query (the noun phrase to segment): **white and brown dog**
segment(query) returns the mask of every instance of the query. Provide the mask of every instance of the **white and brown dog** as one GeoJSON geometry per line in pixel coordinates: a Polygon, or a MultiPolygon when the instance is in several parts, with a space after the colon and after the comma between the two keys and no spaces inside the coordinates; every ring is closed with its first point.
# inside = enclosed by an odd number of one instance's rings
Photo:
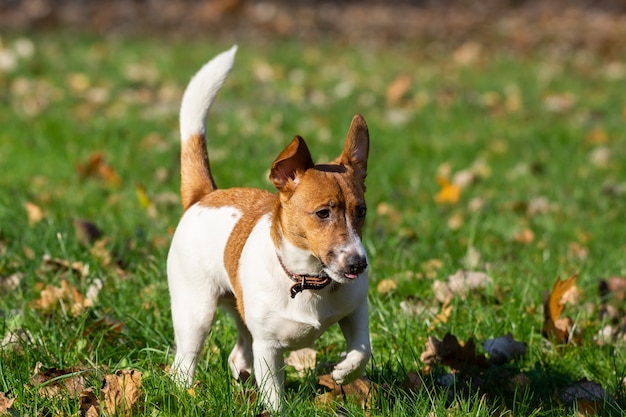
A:
{"type": "Polygon", "coordinates": [[[182,148],[181,155],[181,191],[184,213],[174,235],[168,257],[167,266],[176,348],[173,371],[176,378],[187,385],[191,383],[204,342],[219,305],[230,312],[236,321],[238,340],[229,357],[229,364],[234,377],[240,377],[253,372],[265,402],[270,409],[279,411],[284,387],[284,352],[310,346],[328,327],[338,322],[347,342],[347,351],[333,369],[332,376],[338,384],[347,384],[361,375],[371,355],[368,314],[368,259],[360,237],[367,209],[364,197],[369,140],[367,125],[359,114],[353,118],[342,153],[333,163],[315,165],[303,139],[298,136],[281,152],[271,166],[270,179],[278,193],[248,188],[218,189],[211,173],[206,146],[206,120],[209,108],[233,65],[236,46],[212,59],[192,78],[184,94],[180,114],[182,148]]]}

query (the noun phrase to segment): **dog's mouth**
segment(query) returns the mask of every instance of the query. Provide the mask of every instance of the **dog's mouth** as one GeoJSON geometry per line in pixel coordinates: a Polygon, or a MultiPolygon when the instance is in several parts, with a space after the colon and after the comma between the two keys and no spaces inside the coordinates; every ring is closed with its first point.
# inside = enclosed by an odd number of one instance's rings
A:
{"type": "Polygon", "coordinates": [[[337,271],[321,262],[322,266],[322,274],[323,274],[336,281],[341,283],[343,282],[352,281],[356,279],[366,270],[368,265],[366,261],[360,261],[349,265],[341,271],[337,271]]]}

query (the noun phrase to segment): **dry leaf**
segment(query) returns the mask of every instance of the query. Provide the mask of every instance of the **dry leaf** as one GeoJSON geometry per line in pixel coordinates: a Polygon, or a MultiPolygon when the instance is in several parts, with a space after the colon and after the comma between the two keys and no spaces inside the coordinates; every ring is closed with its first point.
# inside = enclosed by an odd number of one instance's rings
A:
{"type": "Polygon", "coordinates": [[[29,226],[31,227],[39,222],[44,219],[44,214],[40,207],[30,202],[23,203],[27,213],[29,226]]]}
{"type": "Polygon", "coordinates": [[[457,270],[455,274],[448,277],[448,285],[453,294],[458,295],[464,295],[471,291],[484,288],[493,283],[493,279],[484,272],[474,271],[457,270]]]}
{"type": "Polygon", "coordinates": [[[9,413],[8,409],[9,410],[15,401],[15,398],[10,399],[6,397],[6,393],[2,392],[0,392],[0,414],[2,414],[9,413]]]}
{"type": "Polygon", "coordinates": [[[482,45],[476,42],[472,41],[468,41],[464,43],[454,51],[453,56],[454,61],[458,64],[464,66],[470,65],[476,62],[480,57],[482,50],[482,45]]]}
{"type": "Polygon", "coordinates": [[[530,229],[528,228],[524,228],[516,233],[513,238],[516,241],[523,244],[529,244],[533,242],[535,238],[534,232],[530,229]]]}
{"type": "Polygon", "coordinates": [[[332,390],[333,391],[318,396],[317,401],[323,404],[327,404],[332,401],[336,401],[345,397],[347,399],[355,402],[359,404],[364,408],[369,408],[371,403],[373,386],[370,380],[366,376],[361,377],[349,384],[345,385],[337,385],[329,373],[318,376],[319,384],[332,390]]]}
{"type": "Polygon", "coordinates": [[[24,346],[33,343],[34,339],[31,333],[27,330],[20,329],[16,329],[8,332],[5,336],[0,343],[0,349],[4,349],[22,352],[24,346]]]}
{"type": "Polygon", "coordinates": [[[560,402],[569,407],[575,407],[581,416],[588,416],[601,414],[602,406],[608,402],[614,401],[605,391],[600,385],[586,379],[584,379],[567,386],[559,391],[557,395],[560,402]]]}
{"type": "Polygon", "coordinates": [[[60,306],[64,309],[66,305],[70,307],[69,313],[74,316],[78,316],[80,314],[87,308],[92,306],[92,301],[81,294],[74,286],[70,286],[67,280],[63,279],[60,286],[47,285],[40,293],[40,298],[34,301],[34,308],[40,310],[51,310],[60,306]]]}
{"type": "Polygon", "coordinates": [[[397,285],[395,281],[390,279],[382,279],[377,286],[377,290],[379,294],[384,295],[385,295],[397,289],[397,285]]]}
{"type": "Polygon", "coordinates": [[[561,318],[561,314],[563,313],[568,295],[571,291],[576,291],[575,286],[577,275],[573,275],[565,281],[558,278],[553,287],[552,292],[544,299],[544,318],[543,335],[547,338],[559,343],[567,342],[570,336],[571,320],[568,318],[561,318]]]}
{"type": "Polygon", "coordinates": [[[429,331],[434,330],[439,324],[443,324],[447,323],[450,317],[454,305],[447,301],[442,304],[441,310],[435,317],[429,327],[429,331]]]}
{"type": "Polygon", "coordinates": [[[43,256],[41,264],[41,269],[45,272],[51,272],[60,273],[71,272],[76,274],[79,278],[83,278],[87,276],[89,272],[89,266],[83,262],[75,261],[70,263],[69,261],[57,258],[53,258],[47,254],[43,256]]]}
{"type": "Polygon", "coordinates": [[[436,179],[442,189],[435,195],[435,202],[439,204],[447,204],[452,205],[457,204],[460,198],[461,191],[461,187],[456,184],[450,183],[447,178],[440,176],[436,179]]]}
{"type": "Polygon", "coordinates": [[[91,388],[84,391],[80,394],[79,401],[79,417],[100,417],[100,407],[98,399],[91,388]]]}
{"type": "Polygon", "coordinates": [[[76,235],[79,242],[85,246],[90,246],[99,239],[103,234],[102,232],[96,224],[90,221],[82,219],[74,219],[73,222],[76,235]]]}
{"type": "Polygon", "coordinates": [[[141,384],[142,376],[141,372],[133,370],[121,370],[112,375],[105,375],[102,390],[104,397],[105,410],[112,415],[123,413],[127,416],[131,415],[133,407],[135,407],[141,397],[141,384]]]}
{"type": "Polygon", "coordinates": [[[60,395],[68,396],[71,398],[76,398],[86,389],[87,383],[86,377],[89,371],[75,367],[64,369],[51,368],[41,373],[41,363],[37,363],[34,374],[30,380],[31,384],[37,388],[39,395],[49,398],[56,397],[60,395]]]}
{"type": "Polygon", "coordinates": [[[291,351],[289,355],[285,361],[286,364],[294,367],[301,378],[311,371],[315,369],[317,352],[311,348],[304,348],[295,351],[291,351]]]}
{"type": "Polygon", "coordinates": [[[8,293],[17,289],[21,281],[25,276],[25,274],[21,272],[16,272],[9,276],[5,277],[0,277],[0,290],[4,293],[8,293]]]}
{"type": "Polygon", "coordinates": [[[525,355],[526,351],[526,344],[515,340],[510,333],[509,334],[493,339],[489,339],[483,343],[483,348],[489,355],[492,362],[496,364],[503,364],[517,357],[525,355]]]}
{"type": "Polygon", "coordinates": [[[391,83],[388,87],[386,93],[386,100],[387,104],[391,105],[396,104],[408,93],[412,85],[412,78],[410,74],[405,73],[397,76],[391,83]]]}
{"type": "Polygon", "coordinates": [[[114,169],[107,162],[102,152],[97,152],[90,155],[86,162],[78,163],[76,167],[77,172],[81,178],[96,178],[114,187],[119,187],[121,184],[121,179],[114,169]]]}
{"type": "Polygon", "coordinates": [[[420,356],[420,360],[428,365],[439,363],[448,366],[453,370],[462,371],[477,367],[482,368],[486,367],[487,363],[486,358],[482,355],[477,355],[474,341],[471,337],[465,344],[461,344],[456,337],[448,332],[441,341],[431,336],[428,339],[425,350],[420,356]]]}

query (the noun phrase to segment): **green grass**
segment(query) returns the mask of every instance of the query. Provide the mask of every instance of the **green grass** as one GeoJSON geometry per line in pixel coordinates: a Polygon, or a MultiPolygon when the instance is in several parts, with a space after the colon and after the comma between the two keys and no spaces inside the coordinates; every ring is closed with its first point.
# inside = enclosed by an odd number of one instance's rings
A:
{"type": "MultiPolygon", "coordinates": [[[[451,50],[404,44],[387,49],[280,42],[264,45],[240,45],[236,65],[209,118],[209,150],[215,177],[221,187],[241,185],[269,188],[268,166],[295,134],[303,135],[318,161],[333,159],[340,151],[352,115],[362,112],[370,127],[371,145],[367,190],[369,210],[364,240],[371,259],[371,328],[374,356],[367,375],[382,391],[374,398],[370,415],[506,415],[567,416],[577,413],[554,399],[556,390],[583,378],[599,383],[615,401],[604,406],[604,414],[619,415],[626,409],[626,352],[623,339],[599,347],[594,337],[604,325],[597,288],[601,278],[626,275],[626,153],[624,77],[607,76],[607,61],[595,53],[551,54],[548,48],[523,55],[504,49],[485,50],[470,66],[455,63],[451,50]],[[420,357],[429,335],[441,338],[446,332],[480,341],[510,333],[529,346],[526,356],[481,374],[484,387],[451,402],[435,380],[446,368],[437,368],[425,377],[425,388],[412,393],[400,388],[408,372],[424,372],[420,357]],[[555,346],[542,338],[543,297],[558,277],[578,272],[579,302],[565,308],[581,333],[581,343],[555,346]],[[433,317],[442,309],[434,297],[433,280],[444,280],[462,267],[488,272],[494,283],[478,293],[452,299],[451,317],[437,323],[433,317]],[[449,205],[435,203],[438,174],[446,163],[453,175],[478,163],[483,167],[481,178],[463,188],[459,202],[449,205]],[[398,102],[386,103],[386,89],[399,74],[410,74],[414,82],[398,102]],[[410,297],[422,301],[425,312],[408,316],[399,305],[410,297]],[[394,278],[398,287],[384,296],[377,291],[378,282],[394,278]],[[512,390],[506,383],[522,372],[529,383],[512,390]],[[527,211],[541,196],[550,203],[546,211],[527,211]],[[535,238],[521,243],[515,236],[529,228],[535,238]],[[426,261],[440,259],[442,267],[431,271],[426,261]],[[468,266],[467,253],[480,254],[468,266]],[[402,278],[410,270],[417,278],[402,278]]],[[[16,289],[0,285],[0,337],[18,329],[30,331],[32,342],[21,349],[0,349],[0,391],[15,399],[13,412],[23,415],[76,415],[79,401],[68,396],[45,398],[29,381],[38,362],[45,368],[90,368],[89,383],[99,392],[103,374],[131,368],[143,372],[143,403],[138,415],[244,415],[262,412],[262,405],[241,399],[244,389],[231,381],[225,360],[236,338],[232,321],[220,315],[206,344],[194,397],[174,387],[165,371],[172,358],[172,330],[164,264],[170,235],[181,213],[178,197],[178,104],[186,82],[203,62],[230,45],[141,39],[103,39],[80,34],[27,34],[35,49],[33,56],[20,58],[14,70],[0,72],[0,279],[22,273],[16,289]],[[46,284],[58,286],[64,278],[83,295],[96,278],[104,284],[94,305],[73,316],[66,305],[44,310],[35,306],[46,284]],[[103,262],[81,243],[72,221],[86,218],[101,228],[114,263],[103,262]],[[81,177],[77,167],[99,151],[120,178],[120,185],[95,176],[81,177]],[[43,255],[89,265],[86,276],[42,268],[43,255]],[[33,203],[45,212],[41,221],[30,224],[24,204],[33,203]],[[144,186],[154,208],[147,209],[136,194],[144,186]]],[[[319,388],[314,374],[303,379],[288,369],[287,407],[295,416],[327,413],[312,400],[319,388]]],[[[335,327],[318,341],[319,361],[336,361],[344,343],[335,327]]],[[[347,415],[363,415],[360,405],[349,401],[341,404],[347,415]]],[[[11,50],[23,33],[2,37],[3,48],[11,50]]]]}

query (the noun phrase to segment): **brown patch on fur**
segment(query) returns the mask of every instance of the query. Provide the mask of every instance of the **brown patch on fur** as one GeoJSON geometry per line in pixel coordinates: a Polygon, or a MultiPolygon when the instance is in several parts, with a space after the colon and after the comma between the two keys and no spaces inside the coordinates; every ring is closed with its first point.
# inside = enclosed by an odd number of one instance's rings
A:
{"type": "Polygon", "coordinates": [[[196,134],[182,142],[181,151],[181,194],[183,210],[187,210],[191,206],[202,199],[204,196],[217,189],[215,182],[211,173],[206,145],[206,141],[204,135],[196,134]]]}
{"type": "Polygon", "coordinates": [[[200,204],[207,207],[224,207],[229,206],[239,209],[243,214],[231,232],[224,251],[224,264],[236,298],[237,308],[241,317],[245,321],[243,297],[239,276],[239,264],[243,248],[252,230],[262,216],[272,211],[277,197],[266,190],[247,188],[231,188],[233,189],[217,190],[205,196],[200,200],[200,204]]]}

